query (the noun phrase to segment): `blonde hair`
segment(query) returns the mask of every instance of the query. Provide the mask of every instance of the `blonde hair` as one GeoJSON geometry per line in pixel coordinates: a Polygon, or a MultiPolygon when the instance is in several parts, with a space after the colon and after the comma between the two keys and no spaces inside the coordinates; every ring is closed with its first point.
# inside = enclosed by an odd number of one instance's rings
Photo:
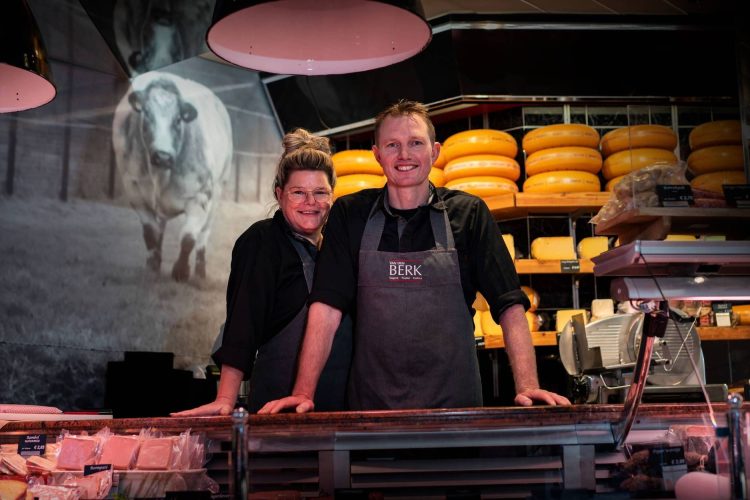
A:
{"type": "Polygon", "coordinates": [[[374,126],[374,134],[375,144],[378,144],[380,128],[384,120],[389,117],[416,116],[420,117],[426,123],[430,140],[434,144],[436,136],[434,126],[429,116],[428,109],[424,104],[414,101],[402,99],[386,108],[376,116],[374,126]]]}
{"type": "Polygon", "coordinates": [[[328,138],[314,135],[301,127],[286,134],[281,141],[284,150],[278,164],[273,186],[274,197],[276,194],[276,188],[284,188],[292,172],[297,171],[321,171],[325,173],[332,188],[335,186],[336,178],[331,156],[330,142],[328,138]]]}

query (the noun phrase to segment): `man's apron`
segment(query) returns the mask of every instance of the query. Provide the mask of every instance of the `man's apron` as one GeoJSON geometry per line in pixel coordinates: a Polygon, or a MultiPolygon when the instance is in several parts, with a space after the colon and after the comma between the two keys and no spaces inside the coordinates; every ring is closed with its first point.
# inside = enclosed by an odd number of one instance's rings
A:
{"type": "Polygon", "coordinates": [[[365,227],[360,250],[354,352],[350,384],[350,409],[355,410],[384,409],[473,407],[482,405],[481,385],[473,333],[474,325],[465,301],[461,284],[458,257],[449,221],[443,203],[439,204],[440,210],[430,207],[430,222],[435,241],[435,249],[418,252],[383,252],[377,251],[385,223],[385,215],[376,202],[365,227]]]}
{"type": "MultiPolygon", "coordinates": [[[[282,398],[291,394],[297,373],[297,362],[306,325],[308,307],[305,303],[293,320],[271,339],[259,347],[250,381],[248,410],[254,414],[268,401],[282,398]]],[[[346,315],[342,319],[341,323],[335,335],[330,355],[319,380],[314,400],[316,411],[346,410],[346,391],[352,351],[352,324],[350,316],[346,315]]],[[[300,241],[289,237],[302,262],[308,292],[311,290],[315,265],[314,261],[300,241]]]]}

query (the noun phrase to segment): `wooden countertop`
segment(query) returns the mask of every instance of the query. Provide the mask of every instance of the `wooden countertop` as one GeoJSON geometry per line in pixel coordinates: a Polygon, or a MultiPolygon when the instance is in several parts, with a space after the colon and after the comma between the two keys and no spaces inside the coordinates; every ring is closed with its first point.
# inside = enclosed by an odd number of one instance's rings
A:
{"type": "MultiPolygon", "coordinates": [[[[350,412],[316,412],[305,414],[286,413],[275,415],[249,415],[250,433],[265,431],[303,432],[310,429],[323,430],[362,430],[415,428],[424,429],[437,427],[445,429],[452,428],[494,428],[520,426],[544,426],[552,423],[561,424],[611,423],[618,421],[623,406],[618,404],[590,404],[565,407],[554,406],[469,408],[459,409],[372,411],[350,412]]],[[[151,427],[167,432],[179,432],[189,428],[194,431],[231,431],[232,418],[228,416],[215,417],[172,418],[166,417],[117,419],[90,421],[26,421],[8,422],[0,431],[0,435],[38,433],[57,433],[64,429],[74,432],[97,430],[105,426],[116,432],[136,432],[141,429],[151,427]]],[[[639,419],[675,419],[700,419],[707,411],[706,405],[695,403],[663,404],[644,404],[639,407],[639,419]]],[[[726,409],[726,404],[713,404],[716,413],[723,413],[726,409]]],[[[750,410],[750,403],[745,403],[744,407],[750,410]]]]}

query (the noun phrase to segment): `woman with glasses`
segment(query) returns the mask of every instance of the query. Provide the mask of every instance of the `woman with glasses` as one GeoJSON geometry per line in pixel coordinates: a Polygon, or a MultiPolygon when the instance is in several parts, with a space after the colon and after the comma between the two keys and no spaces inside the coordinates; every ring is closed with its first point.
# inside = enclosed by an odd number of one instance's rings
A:
{"type": "MultiPolygon", "coordinates": [[[[307,312],[307,300],[312,283],[316,254],[322,240],[322,228],[330,212],[335,176],[328,139],[312,135],[301,128],[283,137],[284,151],[278,164],[273,189],[279,208],[272,218],[256,222],[238,238],[233,249],[231,270],[227,290],[227,316],[220,347],[212,357],[222,368],[216,401],[172,415],[177,416],[226,415],[234,409],[242,379],[250,378],[248,410],[255,413],[267,402],[289,394],[295,381],[297,357],[305,327],[307,312]]],[[[321,377],[316,396],[316,409],[320,411],[345,410],[345,394],[351,355],[351,321],[346,319],[336,333],[331,356],[321,377]]]]}

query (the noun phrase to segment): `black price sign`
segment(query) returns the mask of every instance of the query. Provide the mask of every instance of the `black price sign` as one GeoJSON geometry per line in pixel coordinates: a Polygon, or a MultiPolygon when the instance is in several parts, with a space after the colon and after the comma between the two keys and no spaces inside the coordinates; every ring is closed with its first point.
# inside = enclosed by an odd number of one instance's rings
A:
{"type": "Polygon", "coordinates": [[[724,184],[722,187],[728,206],[739,208],[750,208],[750,184],[738,184],[734,185],[724,184]]]}
{"type": "Polygon", "coordinates": [[[87,476],[98,472],[110,470],[113,466],[110,464],[95,464],[91,465],[84,465],[83,476],[87,476]]]}
{"type": "Polygon", "coordinates": [[[694,200],[692,190],[690,185],[656,185],[657,193],[661,207],[688,207],[694,204],[694,200]]]}
{"type": "Polygon", "coordinates": [[[580,272],[580,262],[577,260],[561,260],[560,263],[561,269],[561,273],[576,273],[580,272]]]}
{"type": "Polygon", "coordinates": [[[25,457],[32,456],[40,456],[44,454],[46,446],[46,440],[47,436],[44,434],[35,434],[33,435],[24,435],[19,438],[18,449],[18,454],[25,457]]]}

